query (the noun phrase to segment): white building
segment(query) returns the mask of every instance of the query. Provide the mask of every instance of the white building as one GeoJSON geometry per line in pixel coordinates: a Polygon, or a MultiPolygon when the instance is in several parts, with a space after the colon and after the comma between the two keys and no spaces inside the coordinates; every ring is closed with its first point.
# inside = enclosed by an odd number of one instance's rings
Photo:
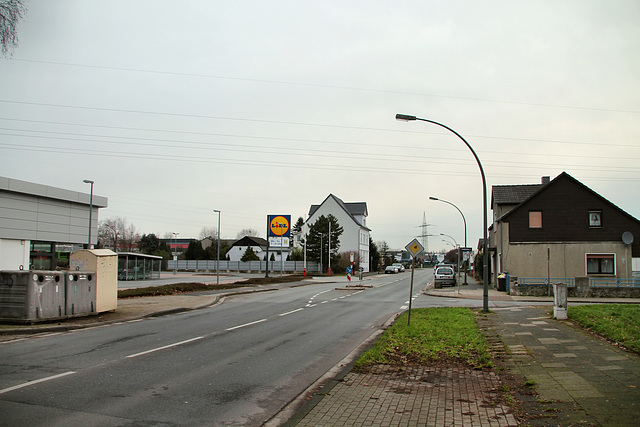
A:
{"type": "MultiPolygon", "coordinates": [[[[248,248],[251,247],[254,252],[261,261],[266,261],[267,242],[264,238],[250,236],[246,236],[232,243],[231,247],[226,254],[227,260],[234,262],[240,261],[242,257],[248,248]]],[[[280,254],[282,253],[282,258],[286,260],[290,251],[288,247],[282,249],[282,252],[279,247],[276,248],[272,247],[269,250],[269,258],[270,260],[281,262],[280,254]]]]}
{"type": "Polygon", "coordinates": [[[370,230],[366,225],[366,219],[368,215],[367,206],[366,202],[356,202],[346,203],[331,193],[320,205],[311,205],[308,217],[303,227],[303,234],[307,234],[309,227],[316,222],[319,217],[323,216],[333,215],[343,229],[343,233],[340,237],[340,252],[352,252],[360,257],[359,267],[362,267],[364,272],[370,271],[370,254],[369,250],[370,230]]]}
{"type": "MultiPolygon", "coordinates": [[[[87,245],[89,237],[89,215],[92,195],[4,177],[0,177],[0,270],[36,269],[51,270],[68,264],[68,254],[87,245]]],[[[91,222],[91,246],[97,242],[98,219],[98,209],[107,207],[107,197],[93,195],[91,222]]]]}

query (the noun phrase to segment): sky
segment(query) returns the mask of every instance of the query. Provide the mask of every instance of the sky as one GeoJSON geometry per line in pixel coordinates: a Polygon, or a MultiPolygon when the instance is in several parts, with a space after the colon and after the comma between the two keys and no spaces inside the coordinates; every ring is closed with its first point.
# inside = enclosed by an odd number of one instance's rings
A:
{"type": "Polygon", "coordinates": [[[396,112],[442,122],[463,136],[478,155],[486,174],[489,203],[491,185],[538,184],[543,176],[555,177],[565,171],[637,219],[640,213],[640,4],[637,0],[443,1],[357,1],[343,2],[147,0],[125,1],[71,0],[29,0],[27,14],[18,27],[19,44],[10,56],[0,58],[0,176],[89,193],[85,179],[95,180],[94,193],[108,198],[108,208],[100,209],[99,220],[122,217],[141,233],[198,238],[203,227],[216,228],[220,209],[221,238],[235,238],[242,229],[256,229],[264,238],[268,213],[307,218],[310,206],[333,194],[346,202],[366,202],[372,239],[399,250],[424,232],[421,226],[426,218],[429,251],[451,249],[451,241],[464,246],[464,222],[453,206],[429,200],[430,195],[454,203],[467,217],[467,245],[475,248],[482,235],[482,183],[479,169],[469,149],[453,134],[431,123],[395,121],[396,112]]]}

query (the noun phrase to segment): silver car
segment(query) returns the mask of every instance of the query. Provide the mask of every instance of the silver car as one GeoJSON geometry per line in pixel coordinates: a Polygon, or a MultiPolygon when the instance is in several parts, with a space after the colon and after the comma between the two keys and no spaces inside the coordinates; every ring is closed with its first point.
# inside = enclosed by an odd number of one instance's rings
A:
{"type": "Polygon", "coordinates": [[[455,273],[453,268],[449,266],[441,266],[436,268],[435,272],[434,287],[437,288],[441,288],[446,285],[456,286],[456,280],[455,273]]]}

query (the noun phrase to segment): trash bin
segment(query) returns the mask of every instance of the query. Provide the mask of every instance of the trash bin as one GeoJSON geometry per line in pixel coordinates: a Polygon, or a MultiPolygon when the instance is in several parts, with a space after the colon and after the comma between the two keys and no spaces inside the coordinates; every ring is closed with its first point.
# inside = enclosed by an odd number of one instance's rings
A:
{"type": "Polygon", "coordinates": [[[498,291],[501,291],[506,292],[506,288],[507,278],[505,274],[500,274],[498,277],[498,291]]]}
{"type": "Polygon", "coordinates": [[[25,270],[0,272],[0,318],[8,320],[27,322],[65,318],[65,298],[64,273],[56,271],[25,270]]]}
{"type": "Polygon", "coordinates": [[[72,317],[93,314],[97,313],[96,308],[96,276],[95,272],[90,272],[70,271],[65,273],[66,309],[66,315],[72,317]]]}

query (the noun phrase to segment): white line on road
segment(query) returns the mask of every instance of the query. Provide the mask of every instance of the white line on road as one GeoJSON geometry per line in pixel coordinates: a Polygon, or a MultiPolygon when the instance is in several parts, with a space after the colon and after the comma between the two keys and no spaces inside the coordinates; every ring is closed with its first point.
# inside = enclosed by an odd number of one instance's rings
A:
{"type": "Polygon", "coordinates": [[[191,342],[205,338],[202,336],[200,336],[183,341],[156,348],[142,352],[126,356],[128,358],[132,358],[151,353],[157,351],[173,347],[191,342]]]}
{"type": "Polygon", "coordinates": [[[226,331],[230,331],[241,328],[245,327],[259,323],[267,321],[267,319],[262,319],[260,320],[244,324],[229,328],[226,329],[226,331]]]}
{"type": "Polygon", "coordinates": [[[284,316],[297,312],[301,311],[305,308],[300,308],[287,312],[279,314],[279,316],[284,316]]]}
{"type": "Polygon", "coordinates": [[[11,391],[30,386],[36,384],[44,382],[58,378],[73,374],[76,372],[74,371],[69,371],[63,373],[43,378],[37,380],[29,381],[25,383],[14,386],[0,390],[0,395],[11,391]]]}

